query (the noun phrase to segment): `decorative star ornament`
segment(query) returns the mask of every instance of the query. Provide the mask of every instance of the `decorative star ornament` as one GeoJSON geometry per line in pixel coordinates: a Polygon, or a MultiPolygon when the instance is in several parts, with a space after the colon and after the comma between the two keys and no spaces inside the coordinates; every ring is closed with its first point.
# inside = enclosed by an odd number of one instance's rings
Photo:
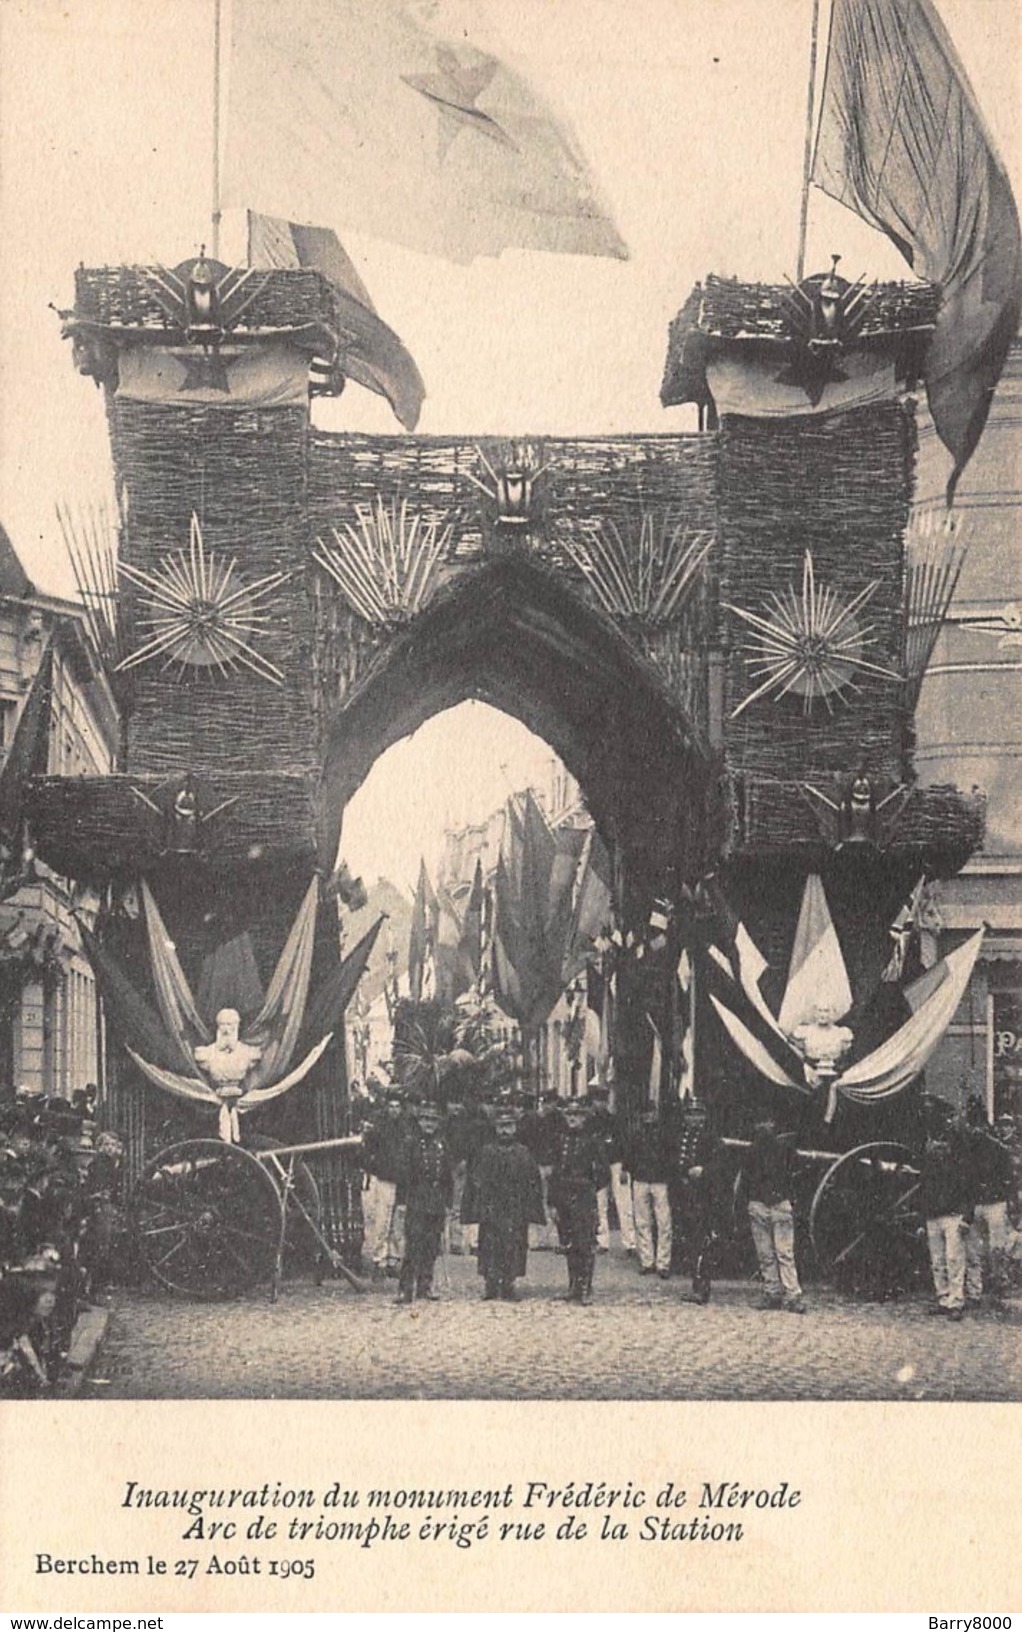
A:
{"type": "Polygon", "coordinates": [[[725,608],[751,627],[754,637],[744,644],[752,674],[760,683],[731,713],[732,720],[764,695],[778,699],[790,693],[802,696],[805,715],[819,698],[832,713],[834,695],[845,690],[860,690],[854,675],[868,673],[897,681],[904,678],[895,671],[865,659],[863,649],[876,643],[873,624],[860,624],[857,615],[880,586],[875,580],[848,601],[832,588],[817,585],[812,555],[805,551],[801,591],[791,582],[781,594],[771,592],[767,609],[758,613],[726,603],[725,608]]]}
{"type": "Polygon", "coordinates": [[[449,47],[437,46],[437,72],[428,74],[402,75],[404,83],[424,97],[436,108],[440,116],[438,132],[439,158],[443,159],[459,134],[466,129],[517,152],[517,146],[499,123],[475,105],[478,99],[491,83],[498,65],[495,58],[476,53],[474,62],[466,63],[449,47]]]}
{"type": "Polygon", "coordinates": [[[237,571],[235,562],[205,549],[199,518],[192,513],[189,548],[169,553],[152,572],[121,562],[118,571],[141,592],[140,602],[149,609],[150,637],[116,666],[119,672],[162,658],[164,669],[176,664],[181,675],[190,669],[215,669],[222,677],[241,667],[279,686],[284,682],[282,670],[260,654],[252,642],[255,632],[273,620],[266,606],[267,600],[292,574],[277,571],[249,584],[237,571]]]}

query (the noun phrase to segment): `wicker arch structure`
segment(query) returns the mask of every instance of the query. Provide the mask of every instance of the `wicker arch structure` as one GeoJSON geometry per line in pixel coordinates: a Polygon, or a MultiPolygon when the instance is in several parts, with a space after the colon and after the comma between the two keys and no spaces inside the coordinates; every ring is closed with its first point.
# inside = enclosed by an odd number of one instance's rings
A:
{"type": "Polygon", "coordinates": [[[621,856],[625,881],[637,893],[696,873],[709,854],[710,805],[716,784],[713,757],[653,666],[640,656],[608,616],[588,605],[551,570],[523,557],[491,562],[460,577],[391,642],[370,673],[327,721],[319,802],[322,854],[336,854],[344,808],[381,753],[438,713],[467,699],[483,700],[522,721],[555,750],[581,786],[596,824],[621,856]]]}

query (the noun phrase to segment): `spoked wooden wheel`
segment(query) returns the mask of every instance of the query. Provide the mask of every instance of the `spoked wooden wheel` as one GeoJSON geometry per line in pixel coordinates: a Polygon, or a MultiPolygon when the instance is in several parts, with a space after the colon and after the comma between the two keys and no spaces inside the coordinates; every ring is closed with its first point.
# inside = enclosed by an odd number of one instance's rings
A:
{"type": "Polygon", "coordinates": [[[925,1265],[925,1232],[918,1206],[919,1180],[913,1151],[895,1142],[875,1142],[852,1148],[829,1166],[816,1189],[810,1209],[810,1236],[821,1271],[834,1279],[881,1293],[910,1283],[925,1265]]]}
{"type": "Polygon", "coordinates": [[[233,1296],[273,1276],[281,1230],[281,1198],[273,1178],[256,1158],[241,1147],[210,1139],[187,1141],[164,1150],[147,1166],[135,1191],[134,1206],[139,1242],[152,1275],[165,1286],[200,1298],[215,1299],[233,1296]]]}

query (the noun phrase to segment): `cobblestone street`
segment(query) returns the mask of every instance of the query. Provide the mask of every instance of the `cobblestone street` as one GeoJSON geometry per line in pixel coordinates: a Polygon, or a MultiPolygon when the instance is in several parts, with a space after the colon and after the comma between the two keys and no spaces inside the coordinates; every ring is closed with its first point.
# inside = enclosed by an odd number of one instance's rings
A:
{"type": "Polygon", "coordinates": [[[635,1263],[616,1250],[598,1259],[595,1304],[589,1309],[563,1304],[564,1260],[549,1252],[532,1252],[519,1304],[483,1303],[473,1258],[453,1257],[440,1302],[395,1307],[393,1281],[380,1282],[362,1297],[340,1283],[286,1282],[275,1306],[264,1291],[229,1303],[205,1304],[157,1292],[115,1294],[107,1339],[84,1383],[84,1398],[127,1398],[765,1399],[1013,1400],[1022,1396],[1022,1311],[1016,1298],[1003,1312],[970,1311],[960,1325],[928,1317],[922,1297],[882,1306],[850,1301],[822,1289],[810,1289],[806,1317],[757,1310],[758,1289],[750,1282],[721,1283],[706,1309],[682,1302],[687,1280],[640,1278],[635,1263]]]}

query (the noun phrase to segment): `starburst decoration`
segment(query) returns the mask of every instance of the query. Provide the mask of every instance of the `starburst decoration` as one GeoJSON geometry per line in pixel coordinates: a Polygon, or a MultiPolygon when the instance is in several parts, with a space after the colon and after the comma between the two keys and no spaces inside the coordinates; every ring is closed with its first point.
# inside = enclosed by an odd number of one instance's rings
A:
{"type": "Polygon", "coordinates": [[[604,610],[614,616],[639,619],[657,628],[677,615],[697,583],[699,572],[716,539],[708,530],[691,531],[669,511],[643,509],[637,527],[630,523],[624,532],[609,518],[585,527],[581,539],[566,535],[563,541],[568,554],[584,574],[604,610]]]}
{"type": "Polygon", "coordinates": [[[368,623],[379,626],[402,624],[423,610],[438,586],[444,558],[453,535],[453,525],[411,510],[406,500],[392,499],[388,505],[378,494],[372,504],[355,505],[356,521],[333,529],[331,543],[318,538],[313,558],[334,580],[352,609],[368,623]]]}
{"type": "Polygon", "coordinates": [[[149,638],[116,666],[119,672],[162,658],[164,669],[176,664],[180,674],[191,668],[214,669],[224,676],[241,667],[279,686],[285,681],[282,670],[260,654],[251,641],[256,632],[273,621],[266,605],[268,599],[292,574],[278,571],[247,583],[237,571],[236,561],[206,550],[197,514],[191,514],[189,547],[165,556],[152,573],[122,561],[117,571],[141,592],[139,601],[149,609],[147,619],[153,630],[149,638]]]}
{"type": "Polygon", "coordinates": [[[802,696],[805,715],[820,698],[833,713],[832,697],[843,690],[861,690],[854,676],[863,672],[900,682],[903,676],[862,656],[864,649],[876,644],[875,624],[862,624],[857,616],[879,588],[879,581],[870,582],[849,601],[833,589],[817,585],[812,555],[805,551],[801,589],[791,582],[781,594],[770,592],[767,610],[759,614],[724,602],[726,608],[754,630],[754,638],[744,644],[751,672],[759,684],[731,713],[732,720],[760,698],[771,694],[776,700],[790,693],[802,696]]]}

